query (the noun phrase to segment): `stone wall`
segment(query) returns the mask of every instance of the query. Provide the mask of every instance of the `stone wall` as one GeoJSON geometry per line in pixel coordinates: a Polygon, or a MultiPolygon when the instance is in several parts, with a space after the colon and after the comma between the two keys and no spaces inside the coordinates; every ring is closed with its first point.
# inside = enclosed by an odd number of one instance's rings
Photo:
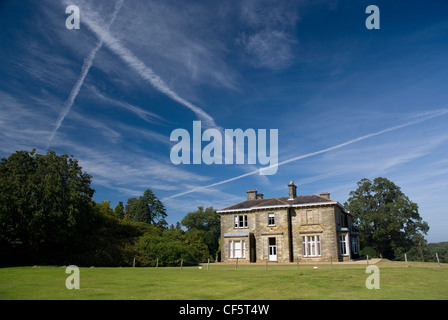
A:
{"type": "Polygon", "coordinates": [[[222,261],[233,261],[229,256],[230,241],[245,241],[245,258],[239,260],[247,262],[263,262],[269,259],[269,238],[274,238],[277,246],[277,262],[306,261],[334,261],[347,260],[350,256],[341,256],[339,250],[339,234],[348,233],[351,228],[352,218],[335,205],[320,206],[298,207],[256,210],[228,213],[221,213],[221,251],[222,261]],[[302,242],[303,236],[320,236],[320,256],[304,256],[302,242]],[[235,220],[234,216],[243,215],[247,216],[247,228],[234,228],[235,220]],[[275,225],[269,225],[268,213],[274,213],[275,225]]]}
{"type": "Polygon", "coordinates": [[[282,208],[284,209],[268,210],[262,210],[254,212],[256,227],[254,231],[256,250],[256,262],[263,262],[269,259],[269,238],[275,238],[275,242],[277,247],[277,262],[290,262],[290,234],[288,208],[282,208]],[[268,213],[274,213],[275,224],[271,226],[268,222],[268,213]]]}
{"type": "Polygon", "coordinates": [[[292,208],[291,216],[292,230],[292,236],[294,260],[301,259],[298,261],[332,261],[338,261],[338,253],[337,248],[338,246],[335,221],[335,206],[329,206],[301,207],[292,208]],[[305,257],[303,252],[302,239],[305,236],[319,236],[320,238],[321,255],[313,257],[305,257]]]}

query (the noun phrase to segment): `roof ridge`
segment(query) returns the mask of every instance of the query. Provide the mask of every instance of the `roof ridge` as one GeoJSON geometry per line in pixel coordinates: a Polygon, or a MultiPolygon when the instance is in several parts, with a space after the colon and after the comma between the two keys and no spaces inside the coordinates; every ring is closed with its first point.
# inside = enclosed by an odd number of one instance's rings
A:
{"type": "Polygon", "coordinates": [[[279,201],[285,204],[289,205],[291,203],[288,203],[288,202],[281,199],[281,198],[285,198],[287,197],[285,197],[278,198],[279,201]]]}

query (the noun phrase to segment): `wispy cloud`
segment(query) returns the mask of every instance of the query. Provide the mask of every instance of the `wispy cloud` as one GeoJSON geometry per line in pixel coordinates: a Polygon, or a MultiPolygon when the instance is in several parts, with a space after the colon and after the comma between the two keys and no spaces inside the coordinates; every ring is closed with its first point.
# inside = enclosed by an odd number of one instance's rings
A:
{"type": "MultiPolygon", "coordinates": [[[[53,140],[55,135],[60,127],[63,121],[67,115],[70,111],[82,85],[83,85],[84,80],[88,73],[94,59],[98,51],[103,45],[103,39],[99,37],[99,40],[97,44],[94,48],[89,54],[84,61],[79,78],[78,79],[73,87],[67,100],[64,105],[62,110],[56,122],[55,127],[50,135],[47,147],[48,149],[53,140]]],[[[114,12],[110,21],[106,27],[108,30],[115,20],[117,15],[120,10],[124,0],[118,0],[116,3],[114,12]]]]}
{"type": "Polygon", "coordinates": [[[237,39],[237,43],[243,46],[245,52],[250,58],[251,63],[258,68],[265,68],[273,70],[280,70],[290,66],[293,62],[295,57],[293,47],[297,42],[295,35],[296,31],[295,28],[296,23],[299,18],[298,11],[298,2],[280,2],[261,0],[252,0],[240,3],[241,8],[240,15],[241,19],[249,28],[237,39]]]}
{"type": "MultiPolygon", "coordinates": [[[[46,140],[50,131],[48,128],[52,120],[52,115],[53,109],[45,101],[40,101],[31,95],[19,97],[0,91],[0,142],[0,151],[7,153],[22,149],[30,149],[39,147],[40,143],[46,140]]],[[[45,142],[41,143],[43,147],[45,142]]]]}
{"type": "Polygon", "coordinates": [[[245,46],[245,50],[253,59],[252,63],[256,67],[265,67],[273,70],[277,70],[285,68],[289,66],[293,60],[294,56],[291,45],[297,42],[285,32],[277,30],[264,30],[255,34],[242,37],[241,41],[245,46]]]}
{"type": "Polygon", "coordinates": [[[127,65],[155,88],[173,100],[186,107],[192,111],[204,122],[207,127],[216,127],[214,119],[202,109],[180,96],[167,85],[163,79],[162,79],[130,50],[126,47],[105,28],[100,27],[96,22],[86,15],[84,21],[91,31],[96,34],[97,37],[103,41],[107,47],[124,61],[127,65]]]}
{"type": "MultiPolygon", "coordinates": [[[[402,124],[390,127],[386,129],[365,135],[347,141],[333,146],[328,148],[298,156],[279,162],[277,166],[280,166],[303,159],[322,154],[339,149],[352,144],[377,136],[390,132],[394,131],[417,124],[434,118],[442,116],[448,113],[448,109],[440,109],[433,112],[428,112],[419,118],[409,122],[402,124]]],[[[235,177],[211,184],[204,186],[197,187],[187,191],[170,196],[169,199],[174,198],[205,189],[216,186],[221,185],[233,181],[241,179],[252,175],[259,174],[261,170],[267,169],[265,168],[261,168],[235,177]]]]}
{"type": "Polygon", "coordinates": [[[142,193],[145,189],[149,188],[160,191],[178,191],[188,187],[192,180],[204,183],[211,179],[206,176],[193,173],[178,167],[174,167],[168,162],[154,156],[150,155],[144,150],[128,152],[130,151],[124,147],[119,146],[111,153],[109,146],[92,148],[83,145],[78,142],[66,139],[62,141],[55,139],[55,146],[67,148],[75,154],[84,171],[92,175],[93,185],[105,187],[109,189],[120,191],[126,190],[126,194],[136,195],[136,193],[142,193]]]}
{"type": "Polygon", "coordinates": [[[108,103],[119,107],[127,110],[135,114],[140,118],[147,122],[152,124],[156,124],[167,123],[168,121],[162,117],[152,112],[143,109],[137,106],[130,104],[126,102],[113,99],[105,95],[101,92],[94,86],[90,86],[90,88],[95,95],[101,99],[108,103]]]}

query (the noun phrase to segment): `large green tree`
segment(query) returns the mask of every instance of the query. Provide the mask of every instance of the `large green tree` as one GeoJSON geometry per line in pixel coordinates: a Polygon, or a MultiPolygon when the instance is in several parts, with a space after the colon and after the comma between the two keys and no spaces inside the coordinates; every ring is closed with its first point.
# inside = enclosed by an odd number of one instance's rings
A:
{"type": "Polygon", "coordinates": [[[133,220],[157,225],[161,227],[166,227],[167,225],[165,218],[167,217],[166,210],[163,204],[155,195],[150,189],[146,189],[144,193],[138,200],[133,202],[130,209],[131,215],[133,220]]]}
{"type": "Polygon", "coordinates": [[[53,151],[48,151],[46,155],[38,154],[34,151],[18,151],[1,160],[0,165],[0,242],[2,258],[12,262],[15,257],[17,262],[33,257],[50,262],[51,258],[64,253],[75,243],[82,228],[86,226],[92,207],[92,197],[95,191],[90,187],[91,176],[83,172],[76,159],[67,155],[58,155],[53,151]]]}
{"type": "Polygon", "coordinates": [[[360,233],[361,247],[372,247],[378,252],[380,256],[387,258],[401,258],[402,254],[417,246],[429,229],[428,224],[423,221],[418,211],[418,205],[410,200],[401,190],[401,188],[391,181],[385,178],[379,177],[372,181],[368,179],[362,179],[357,184],[358,188],[350,193],[345,206],[354,216],[354,224],[360,233]]]}
{"type": "Polygon", "coordinates": [[[219,247],[219,240],[221,231],[220,226],[220,216],[216,212],[216,211],[213,207],[209,207],[205,209],[200,205],[197,210],[189,213],[182,219],[181,223],[187,228],[190,233],[196,230],[200,231],[203,236],[205,243],[208,247],[210,254],[216,253],[219,247]]]}

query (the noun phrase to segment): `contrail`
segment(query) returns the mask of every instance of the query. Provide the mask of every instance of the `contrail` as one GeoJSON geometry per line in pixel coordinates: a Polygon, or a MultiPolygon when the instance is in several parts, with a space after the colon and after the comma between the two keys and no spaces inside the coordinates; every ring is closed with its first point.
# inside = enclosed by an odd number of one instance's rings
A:
{"type": "Polygon", "coordinates": [[[118,56],[130,67],[145,80],[149,82],[152,86],[164,94],[192,111],[204,122],[207,127],[216,127],[214,119],[203,110],[181,97],[168,86],[163,79],[160,78],[152,69],[148,67],[131,51],[121,44],[119,40],[112,36],[108,30],[100,27],[93,21],[86,16],[83,21],[85,22],[92,32],[96,34],[98,38],[102,39],[107,47],[118,56]]]}
{"type": "MultiPolygon", "coordinates": [[[[81,87],[83,84],[84,80],[88,73],[94,59],[98,50],[103,46],[103,40],[100,36],[97,44],[94,48],[84,60],[80,75],[78,79],[73,87],[67,100],[64,105],[62,110],[56,122],[55,128],[54,128],[50,137],[47,145],[47,149],[48,149],[54,137],[61,125],[63,121],[70,111],[77,96],[81,87]]],[[[111,20],[107,26],[107,30],[112,25],[117,15],[120,10],[124,0],[117,0],[114,11],[111,20]]]]}
{"type": "MultiPolygon", "coordinates": [[[[277,167],[278,166],[310,157],[320,154],[335,150],[357,142],[393,131],[397,130],[416,124],[444,115],[448,113],[448,109],[442,109],[429,113],[425,113],[425,115],[413,121],[398,125],[379,131],[362,136],[342,143],[325,149],[291,158],[278,163],[277,167]]],[[[209,188],[215,186],[220,185],[259,173],[259,172],[270,167],[265,167],[267,168],[262,168],[228,179],[208,185],[199,187],[177,194],[170,196],[165,199],[170,199],[209,188]]]]}

